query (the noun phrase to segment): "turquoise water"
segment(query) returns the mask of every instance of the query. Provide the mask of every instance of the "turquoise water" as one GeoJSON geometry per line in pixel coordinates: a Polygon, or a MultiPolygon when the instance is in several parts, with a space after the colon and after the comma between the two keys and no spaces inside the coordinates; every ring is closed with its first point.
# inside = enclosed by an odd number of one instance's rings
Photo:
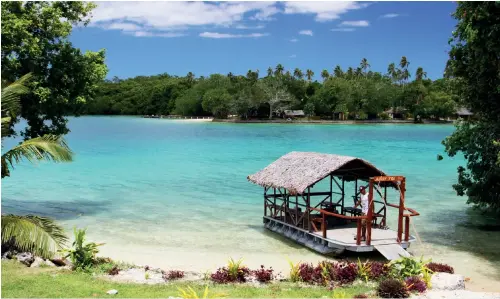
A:
{"type": "MultiPolygon", "coordinates": [[[[483,241],[495,235],[491,232],[465,228],[477,220],[467,208],[463,197],[457,197],[451,186],[456,180],[456,169],[464,160],[460,157],[437,161],[436,156],[443,153],[442,139],[454,130],[452,125],[305,125],[200,123],[126,117],[83,117],[70,119],[71,132],[66,139],[76,155],[74,163],[62,164],[45,163],[35,166],[23,163],[12,172],[12,177],[2,180],[2,213],[35,213],[54,217],[70,230],[73,226],[88,227],[90,239],[107,243],[102,251],[124,259],[142,259],[146,261],[164,259],[175,265],[194,265],[194,257],[202,258],[206,264],[213,257],[237,254],[246,257],[285,255],[312,256],[311,252],[276,237],[262,229],[262,189],[248,182],[246,178],[289,151],[313,151],[361,157],[371,162],[387,173],[407,176],[407,205],[419,211],[423,216],[415,218],[415,227],[423,243],[411,246],[418,253],[430,254],[437,259],[445,261],[458,259],[476,265],[482,263],[485,277],[494,273],[488,267],[498,268],[497,245],[483,241]]],[[[3,148],[9,148],[14,142],[7,140],[3,148]]]]}

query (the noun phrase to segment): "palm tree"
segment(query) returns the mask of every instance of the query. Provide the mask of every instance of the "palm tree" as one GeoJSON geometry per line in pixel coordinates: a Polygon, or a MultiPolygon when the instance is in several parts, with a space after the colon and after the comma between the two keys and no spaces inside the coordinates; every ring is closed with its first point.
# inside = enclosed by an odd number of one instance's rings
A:
{"type": "Polygon", "coordinates": [[[273,70],[270,66],[267,70],[267,76],[270,77],[273,75],[273,70]]]}
{"type": "Polygon", "coordinates": [[[422,67],[418,67],[416,71],[415,77],[416,81],[420,81],[427,77],[427,73],[425,72],[424,71],[422,67]]]}
{"type": "Polygon", "coordinates": [[[362,76],[362,71],[361,67],[357,67],[355,73],[355,77],[359,78],[360,77],[362,76]]]}
{"type": "Polygon", "coordinates": [[[349,67],[346,73],[348,79],[352,79],[354,76],[354,71],[352,67],[349,67]]]}
{"type": "Polygon", "coordinates": [[[330,76],[329,72],[325,69],[321,72],[321,77],[322,77],[325,82],[327,78],[328,79],[330,76]]]}
{"type": "Polygon", "coordinates": [[[334,73],[335,77],[341,77],[343,76],[343,72],[340,66],[341,65],[337,65],[334,70],[334,73]]]}
{"type": "Polygon", "coordinates": [[[295,68],[294,73],[294,77],[296,77],[298,79],[302,79],[303,77],[303,73],[299,68],[295,68]]]}
{"type": "MultiPolygon", "coordinates": [[[[13,245],[19,249],[25,251],[29,251],[35,254],[45,257],[50,257],[56,250],[61,248],[67,240],[62,228],[49,218],[30,215],[20,216],[10,214],[1,216],[1,223],[2,245],[13,245]]],[[[10,171],[14,165],[24,159],[26,159],[31,162],[46,160],[57,162],[67,162],[72,161],[72,153],[61,136],[51,135],[44,135],[44,136],[26,140],[15,147],[4,153],[1,157],[1,178],[10,176],[10,171]]],[[[20,110],[20,97],[30,91],[26,85],[31,78],[31,73],[24,76],[17,81],[2,89],[1,96],[2,100],[1,107],[2,116],[1,120],[2,138],[5,136],[4,132],[8,132],[17,114],[20,110]]]]}
{"type": "Polygon", "coordinates": [[[279,76],[283,74],[284,69],[283,65],[279,64],[276,67],[275,71],[275,75],[279,76]]]}
{"type": "Polygon", "coordinates": [[[390,63],[388,67],[388,74],[390,78],[391,78],[393,82],[397,81],[398,77],[398,73],[396,67],[395,68],[395,63],[390,63]]]}
{"type": "Polygon", "coordinates": [[[369,64],[367,59],[365,58],[363,58],[360,64],[360,66],[363,71],[363,73],[366,73],[366,71],[370,66],[370,64],[369,64]]]}
{"type": "Polygon", "coordinates": [[[188,72],[187,76],[186,76],[188,80],[189,83],[192,83],[194,80],[195,76],[192,72],[188,72]]]}
{"type": "Polygon", "coordinates": [[[308,81],[311,81],[313,76],[314,76],[314,72],[312,70],[308,69],[306,71],[306,76],[308,81]]]}

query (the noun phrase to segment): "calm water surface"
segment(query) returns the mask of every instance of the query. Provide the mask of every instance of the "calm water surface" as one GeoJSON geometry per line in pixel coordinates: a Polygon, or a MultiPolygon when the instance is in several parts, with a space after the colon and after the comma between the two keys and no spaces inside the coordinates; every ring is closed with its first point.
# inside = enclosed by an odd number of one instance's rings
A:
{"type": "MultiPolygon", "coordinates": [[[[361,157],[373,163],[390,175],[403,175],[407,177],[407,205],[419,211],[422,216],[414,218],[415,228],[423,243],[411,245],[413,253],[430,255],[436,260],[454,263],[459,268],[468,269],[473,277],[499,279],[498,232],[476,228],[485,220],[466,208],[465,198],[456,196],[451,186],[456,180],[456,169],[463,161],[462,157],[437,161],[436,155],[443,152],[442,139],[454,130],[452,125],[306,125],[194,123],[126,117],[83,117],[71,119],[69,123],[72,132],[67,136],[67,141],[76,154],[74,163],[64,164],[19,165],[12,173],[12,177],[2,180],[2,213],[35,213],[54,217],[70,230],[73,226],[88,227],[91,240],[106,242],[103,252],[119,257],[139,259],[154,256],[156,260],[165,259],[176,265],[195,264],[191,257],[203,257],[204,261],[212,256],[238,254],[244,257],[265,256],[281,259],[281,255],[314,255],[309,251],[289,243],[262,229],[262,189],[248,182],[246,178],[290,151],[313,151],[361,157]]],[[[14,141],[6,140],[4,148],[10,148],[14,141]]]]}

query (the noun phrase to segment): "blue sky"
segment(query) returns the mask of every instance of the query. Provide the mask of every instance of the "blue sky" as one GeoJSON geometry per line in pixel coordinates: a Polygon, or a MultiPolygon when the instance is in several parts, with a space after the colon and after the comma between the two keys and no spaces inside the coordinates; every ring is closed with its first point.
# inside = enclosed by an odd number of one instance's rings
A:
{"type": "Polygon", "coordinates": [[[337,63],[344,69],[350,66],[357,67],[364,56],[368,59],[372,70],[385,72],[390,62],[398,62],[403,55],[409,59],[412,74],[418,66],[422,66],[431,79],[441,78],[447,59],[448,41],[456,23],[451,16],[456,4],[451,2],[302,2],[97,2],[98,6],[88,27],[75,27],[70,40],[82,50],[97,50],[105,48],[109,70],[108,78],[115,76],[122,78],[165,73],[182,76],[191,71],[197,76],[215,73],[226,73],[245,74],[250,68],[264,74],[269,66],[273,67],[280,63],[291,70],[297,67],[303,70],[312,69],[318,78],[323,68],[332,71],[337,63]]]}

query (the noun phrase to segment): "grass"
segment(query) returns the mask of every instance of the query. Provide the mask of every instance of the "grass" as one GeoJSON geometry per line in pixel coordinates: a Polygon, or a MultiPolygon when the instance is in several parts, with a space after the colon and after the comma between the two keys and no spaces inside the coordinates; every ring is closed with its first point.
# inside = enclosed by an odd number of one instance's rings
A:
{"type": "MultiPolygon", "coordinates": [[[[28,268],[14,261],[2,260],[2,298],[76,298],[105,297],[108,290],[115,289],[119,292],[117,297],[124,298],[166,298],[170,296],[180,297],[179,288],[184,289],[193,288],[200,297],[203,293],[206,287],[198,283],[176,282],[158,285],[119,283],[109,281],[95,277],[90,274],[73,272],[65,270],[57,270],[53,268],[28,268]]],[[[247,285],[217,285],[209,284],[209,294],[220,294],[230,298],[321,298],[325,296],[332,298],[335,294],[324,287],[312,287],[302,288],[296,284],[285,282],[281,282],[262,287],[254,287],[247,285]]],[[[372,288],[362,285],[337,288],[337,293],[340,291],[348,297],[369,292],[372,288]]]]}

